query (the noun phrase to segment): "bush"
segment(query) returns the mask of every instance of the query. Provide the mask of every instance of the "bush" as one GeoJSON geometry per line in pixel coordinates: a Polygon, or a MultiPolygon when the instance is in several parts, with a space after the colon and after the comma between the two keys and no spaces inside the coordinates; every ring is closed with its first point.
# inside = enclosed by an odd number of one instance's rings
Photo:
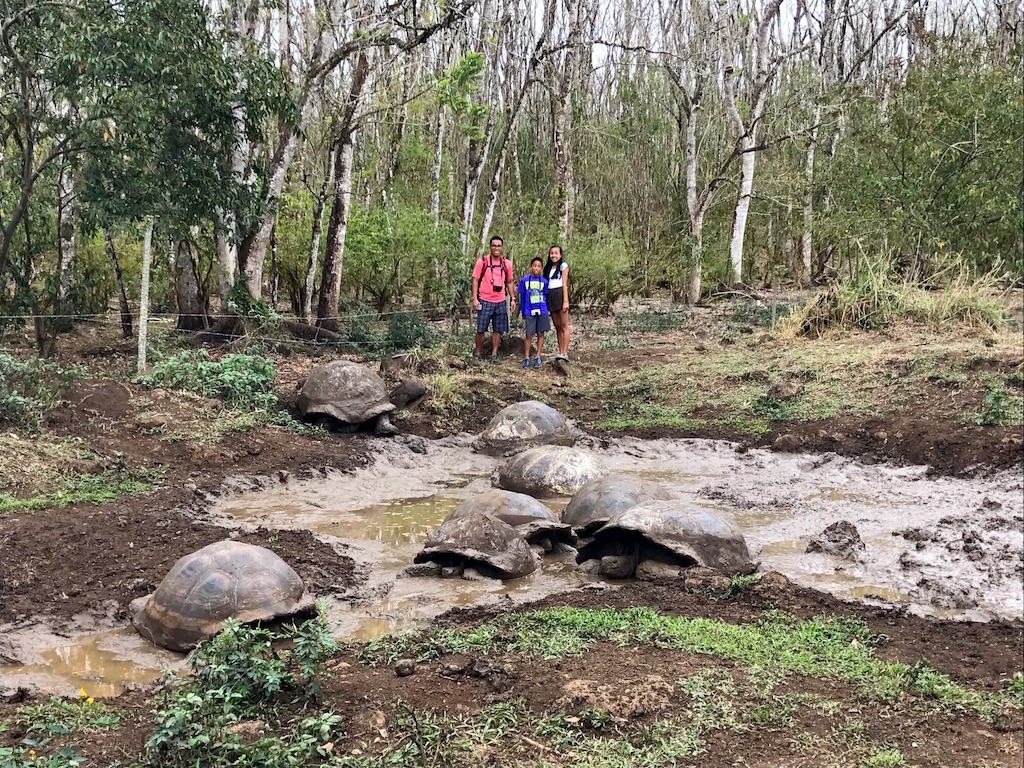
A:
{"type": "Polygon", "coordinates": [[[413,312],[395,312],[389,318],[386,345],[389,351],[402,351],[418,347],[429,347],[435,342],[435,331],[419,316],[413,312]]]}
{"type": "Polygon", "coordinates": [[[237,354],[227,356],[218,361],[210,361],[205,349],[195,353],[183,352],[156,365],[153,372],[139,378],[138,383],[151,387],[165,387],[193,392],[225,401],[235,408],[240,410],[269,409],[277,406],[277,399],[273,392],[275,369],[273,361],[251,355],[237,354]]]}
{"type": "Polygon", "coordinates": [[[85,369],[76,365],[63,367],[56,363],[48,363],[38,358],[20,361],[8,354],[0,354],[0,426],[14,426],[32,430],[38,429],[42,414],[45,410],[61,400],[73,386],[85,376],[85,369]]]}

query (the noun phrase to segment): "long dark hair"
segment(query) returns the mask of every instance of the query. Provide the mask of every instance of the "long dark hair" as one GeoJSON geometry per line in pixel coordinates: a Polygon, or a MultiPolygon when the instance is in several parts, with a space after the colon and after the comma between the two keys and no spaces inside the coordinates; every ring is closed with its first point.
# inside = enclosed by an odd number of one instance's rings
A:
{"type": "Polygon", "coordinates": [[[550,246],[549,249],[546,263],[544,267],[543,274],[546,278],[550,279],[550,271],[555,263],[551,257],[551,251],[556,248],[558,248],[560,252],[560,256],[559,263],[565,263],[565,255],[563,250],[560,245],[555,244],[550,246]]]}

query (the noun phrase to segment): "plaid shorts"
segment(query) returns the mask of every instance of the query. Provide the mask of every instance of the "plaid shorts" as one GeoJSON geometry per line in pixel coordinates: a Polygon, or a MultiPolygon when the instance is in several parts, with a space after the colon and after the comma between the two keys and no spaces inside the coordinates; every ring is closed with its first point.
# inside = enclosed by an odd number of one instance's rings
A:
{"type": "Polygon", "coordinates": [[[509,329],[509,321],[505,302],[494,302],[480,301],[481,310],[477,313],[476,333],[486,333],[489,324],[493,324],[493,333],[506,333],[509,329]]]}

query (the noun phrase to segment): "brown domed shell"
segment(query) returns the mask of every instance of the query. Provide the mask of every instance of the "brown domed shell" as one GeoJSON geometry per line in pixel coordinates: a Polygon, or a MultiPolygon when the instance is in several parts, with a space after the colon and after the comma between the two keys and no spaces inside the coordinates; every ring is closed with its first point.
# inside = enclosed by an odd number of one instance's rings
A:
{"type": "Polygon", "coordinates": [[[303,416],[322,414],[347,424],[360,424],[396,409],[389,399],[384,382],[379,376],[358,363],[342,360],[335,360],[315,369],[304,383],[297,401],[297,407],[303,416]]]}
{"type": "Polygon", "coordinates": [[[244,623],[269,620],[312,611],[314,598],[305,593],[302,581],[292,568],[269,549],[231,540],[224,540],[209,545],[178,560],[153,594],[133,602],[133,623],[139,633],[159,646],[176,651],[187,651],[221,631],[225,619],[233,617],[244,623]]]}
{"type": "Polygon", "coordinates": [[[492,489],[469,497],[464,501],[449,515],[448,520],[460,517],[480,517],[490,515],[512,526],[531,544],[544,537],[571,545],[577,541],[570,526],[561,522],[555,514],[537,499],[524,494],[496,489],[492,489]]]}
{"type": "Polygon", "coordinates": [[[493,484],[500,488],[536,496],[571,496],[589,481],[608,473],[604,465],[591,454],[576,448],[560,446],[539,446],[520,453],[500,466],[492,480],[493,484]]]}
{"type": "Polygon", "coordinates": [[[657,483],[620,473],[614,473],[590,481],[577,492],[561,513],[562,521],[571,526],[579,536],[591,536],[599,528],[608,522],[613,515],[643,502],[655,500],[665,500],[669,498],[667,491],[657,483]]]}
{"type": "Polygon", "coordinates": [[[521,450],[530,446],[545,445],[556,445],[571,446],[574,442],[574,437],[568,424],[562,415],[552,407],[535,400],[530,400],[512,404],[500,410],[491,420],[474,447],[482,452],[497,454],[511,450],[521,450]]]}
{"type": "Polygon", "coordinates": [[[435,562],[444,565],[474,565],[481,564],[493,570],[500,579],[511,579],[521,577],[533,572],[539,566],[539,560],[525,539],[515,528],[490,515],[473,516],[465,515],[447,519],[439,528],[428,535],[422,551],[414,558],[414,563],[435,562]]]}

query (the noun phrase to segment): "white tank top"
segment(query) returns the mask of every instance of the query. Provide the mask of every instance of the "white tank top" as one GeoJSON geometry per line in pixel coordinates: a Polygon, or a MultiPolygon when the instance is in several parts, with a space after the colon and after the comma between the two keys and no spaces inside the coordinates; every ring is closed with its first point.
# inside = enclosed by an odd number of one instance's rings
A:
{"type": "Polygon", "coordinates": [[[553,276],[550,269],[547,276],[549,289],[556,288],[561,288],[563,285],[563,280],[562,273],[568,266],[564,260],[559,260],[557,264],[553,265],[552,269],[558,271],[553,276]]]}

